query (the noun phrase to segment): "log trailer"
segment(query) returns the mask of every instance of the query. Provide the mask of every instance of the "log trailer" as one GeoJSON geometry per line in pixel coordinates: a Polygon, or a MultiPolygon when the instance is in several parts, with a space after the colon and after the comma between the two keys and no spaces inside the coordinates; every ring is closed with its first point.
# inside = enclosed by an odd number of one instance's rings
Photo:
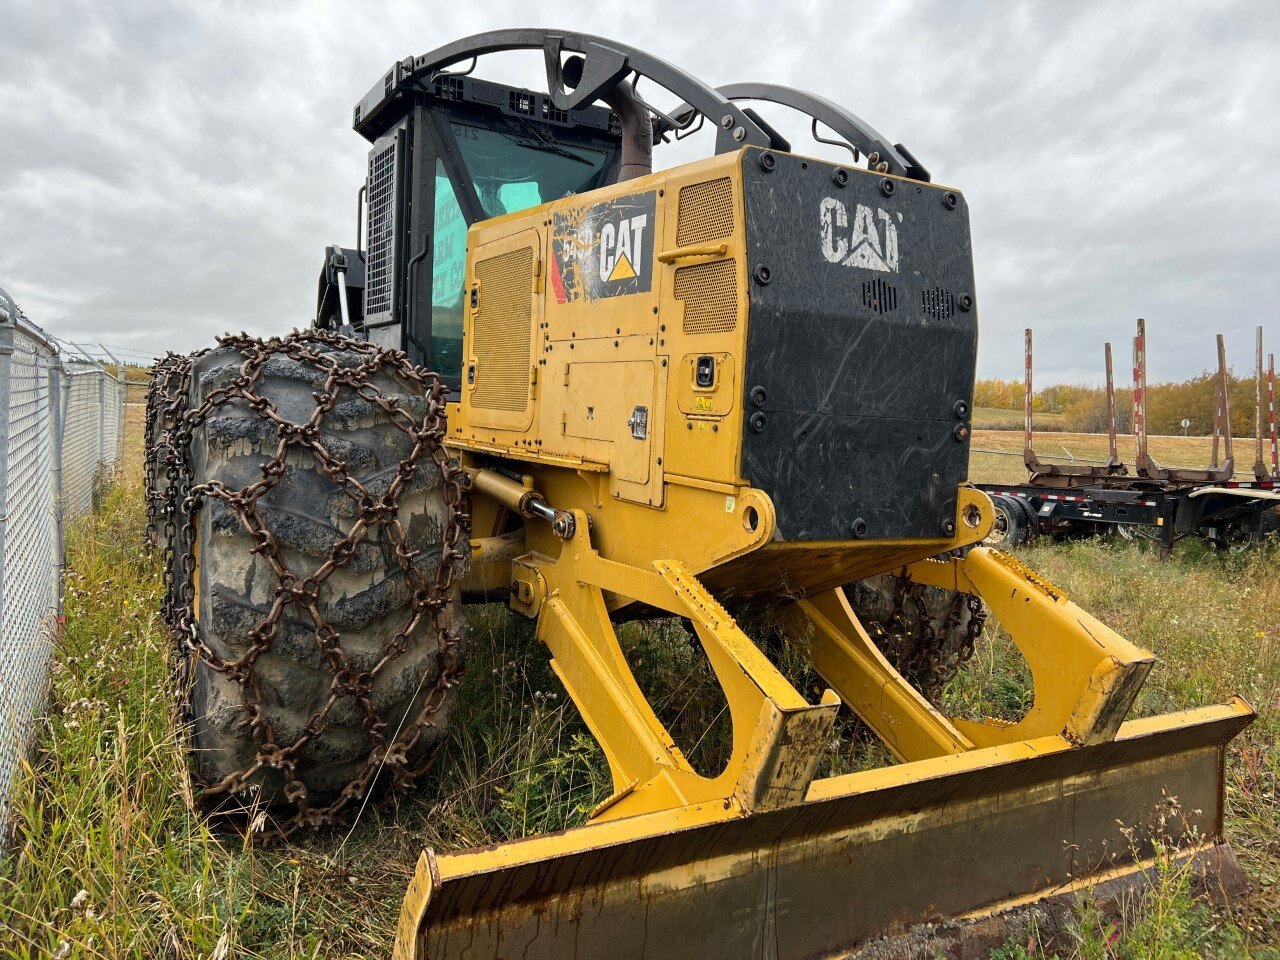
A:
{"type": "Polygon", "coordinates": [[[1146,423],[1146,322],[1139,318],[1133,345],[1133,426],[1136,454],[1132,470],[1119,457],[1111,343],[1104,344],[1109,452],[1105,462],[1046,462],[1034,450],[1032,329],[1025,329],[1024,432],[1023,461],[1029,475],[1024,483],[976,483],[992,498],[997,514],[987,544],[1013,546],[1041,535],[1060,537],[1116,535],[1129,539],[1140,537],[1159,543],[1162,557],[1168,557],[1177,541],[1198,536],[1221,549],[1270,535],[1280,529],[1280,457],[1277,450],[1274,355],[1268,355],[1264,372],[1262,327],[1256,329],[1255,388],[1255,453],[1251,479],[1238,479],[1230,426],[1230,403],[1224,341],[1218,334],[1217,403],[1212,439],[1212,461],[1208,468],[1167,467],[1150,455],[1146,423]]]}

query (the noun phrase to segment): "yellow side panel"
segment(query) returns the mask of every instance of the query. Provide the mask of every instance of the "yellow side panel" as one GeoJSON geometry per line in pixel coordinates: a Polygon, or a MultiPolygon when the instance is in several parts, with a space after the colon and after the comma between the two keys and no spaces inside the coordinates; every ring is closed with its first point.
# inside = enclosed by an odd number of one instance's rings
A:
{"type": "Polygon", "coordinates": [[[567,382],[564,432],[567,437],[601,441],[609,444],[608,458],[614,477],[627,483],[643,485],[649,483],[652,428],[649,419],[655,400],[655,363],[651,361],[603,361],[570,363],[567,368],[567,382]]]}

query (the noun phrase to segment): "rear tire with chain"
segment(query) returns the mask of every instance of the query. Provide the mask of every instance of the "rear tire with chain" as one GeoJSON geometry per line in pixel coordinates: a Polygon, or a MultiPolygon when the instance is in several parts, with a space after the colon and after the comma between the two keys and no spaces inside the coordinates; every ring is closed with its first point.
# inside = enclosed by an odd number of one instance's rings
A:
{"type": "Polygon", "coordinates": [[[305,351],[271,349],[247,338],[196,359],[191,376],[186,478],[194,513],[190,602],[177,614],[176,633],[185,650],[194,774],[208,801],[229,810],[253,799],[293,814],[281,829],[336,822],[371,793],[399,792],[421,774],[449,728],[464,649],[459,582],[466,544],[455,532],[465,517],[447,495],[461,490],[443,453],[443,397],[404,373],[402,356],[314,332],[285,338],[305,351]],[[223,395],[254,362],[260,362],[251,392],[291,425],[307,424],[330,389],[337,398],[308,436],[253,409],[248,398],[223,395]],[[408,416],[394,416],[348,386],[334,386],[331,370],[343,377],[372,363],[377,367],[362,377],[369,391],[394,402],[408,416]],[[439,404],[440,434],[416,449],[412,433],[439,404]],[[351,544],[349,560],[335,563],[343,542],[351,544]],[[396,495],[389,488],[415,463],[396,495]],[[246,510],[244,494],[262,490],[246,510]],[[438,589],[442,566],[449,582],[438,589]]]}
{"type": "Polygon", "coordinates": [[[147,511],[148,524],[147,531],[149,545],[154,546],[163,542],[168,503],[169,485],[168,468],[170,463],[169,448],[171,434],[173,405],[181,378],[181,365],[187,362],[186,358],[171,354],[157,361],[153,369],[152,380],[148,387],[144,438],[147,511]]]}
{"type": "Polygon", "coordinates": [[[880,574],[846,586],[845,592],[853,610],[874,642],[892,666],[927,699],[934,700],[972,654],[972,644],[982,629],[986,614],[980,602],[966,594],[908,582],[903,586],[901,577],[891,574],[880,574]]]}

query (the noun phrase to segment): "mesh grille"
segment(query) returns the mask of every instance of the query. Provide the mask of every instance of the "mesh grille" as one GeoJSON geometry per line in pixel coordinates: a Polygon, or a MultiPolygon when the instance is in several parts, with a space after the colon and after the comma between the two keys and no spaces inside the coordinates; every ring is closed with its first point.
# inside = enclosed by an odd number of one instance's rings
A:
{"type": "Polygon", "coordinates": [[[527,408],[529,396],[533,247],[524,247],[481,261],[476,266],[476,276],[480,283],[481,307],[474,324],[475,354],[478,365],[477,384],[471,400],[472,406],[505,411],[522,411],[527,408]]]}
{"type": "Polygon", "coordinates": [[[676,299],[683,301],[685,306],[683,329],[686,334],[726,332],[736,328],[738,317],[737,268],[736,259],[725,259],[681,267],[676,270],[674,291],[676,299]]]}
{"type": "Polygon", "coordinates": [[[383,150],[374,150],[370,155],[368,185],[368,243],[365,297],[365,317],[369,319],[390,313],[392,308],[393,265],[394,247],[396,141],[394,137],[383,150]]]}
{"type": "Polygon", "coordinates": [[[680,192],[677,237],[677,244],[682,246],[710,241],[731,236],[735,228],[732,186],[728,177],[683,187],[680,192]]]}

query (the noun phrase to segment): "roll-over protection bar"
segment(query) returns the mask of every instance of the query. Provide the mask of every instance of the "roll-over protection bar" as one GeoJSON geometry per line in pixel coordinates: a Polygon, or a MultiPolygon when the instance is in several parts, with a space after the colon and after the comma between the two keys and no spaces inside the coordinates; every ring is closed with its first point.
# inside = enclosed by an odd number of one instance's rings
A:
{"type": "Polygon", "coordinates": [[[464,38],[422,55],[396,62],[354,108],[353,127],[372,142],[395,120],[390,108],[407,90],[422,89],[421,83],[454,66],[492,53],[541,49],[544,54],[548,93],[557,109],[571,111],[602,98],[631,73],[649,79],[683,101],[669,116],[649,104],[656,134],[689,128],[698,116],[706,117],[716,128],[715,153],[731,152],[747,145],[770,147],[774,138],[738,101],[767,101],[793,108],[822,123],[864,155],[877,155],[883,172],[928,181],[929,174],[901,144],[894,145],[858,117],[821,96],[770,83],[743,83],[714,88],[666,61],[622,43],[582,33],[542,28],[522,28],[486,32],[464,38]],[[583,59],[577,84],[565,81],[564,54],[577,54],[583,59]]]}

